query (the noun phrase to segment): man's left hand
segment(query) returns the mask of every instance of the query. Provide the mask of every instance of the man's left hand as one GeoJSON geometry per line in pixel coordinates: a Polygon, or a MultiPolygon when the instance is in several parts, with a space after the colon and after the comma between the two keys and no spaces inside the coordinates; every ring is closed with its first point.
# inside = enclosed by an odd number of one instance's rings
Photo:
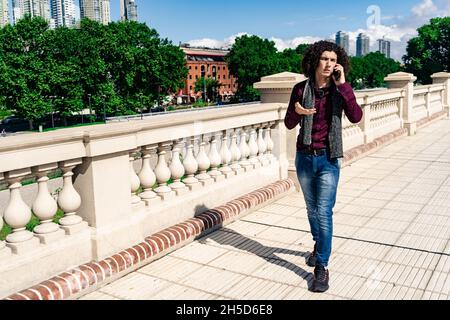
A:
{"type": "Polygon", "coordinates": [[[341,75],[339,79],[339,81],[337,81],[333,74],[332,77],[336,85],[337,86],[345,83],[346,82],[344,69],[342,65],[338,64],[337,63],[334,69],[336,71],[340,71],[341,75]]]}

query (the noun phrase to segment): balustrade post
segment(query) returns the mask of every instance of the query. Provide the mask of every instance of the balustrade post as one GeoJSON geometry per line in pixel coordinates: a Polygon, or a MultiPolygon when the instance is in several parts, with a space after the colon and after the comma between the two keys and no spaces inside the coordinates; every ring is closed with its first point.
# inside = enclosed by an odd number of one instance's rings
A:
{"type": "Polygon", "coordinates": [[[249,143],[250,153],[250,157],[249,161],[253,166],[256,169],[261,167],[261,163],[259,161],[257,157],[259,150],[258,145],[256,141],[256,132],[255,125],[251,127],[249,143]]]}
{"type": "Polygon", "coordinates": [[[450,73],[448,72],[440,72],[438,73],[434,73],[431,77],[433,80],[433,84],[444,84],[445,86],[444,92],[443,95],[443,110],[447,112],[447,117],[450,117],[450,73]]]}
{"type": "Polygon", "coordinates": [[[241,131],[241,138],[240,142],[239,149],[241,153],[241,160],[239,163],[245,170],[247,172],[253,169],[253,167],[249,161],[248,162],[248,158],[250,154],[250,149],[247,142],[247,131],[248,127],[243,127],[241,131]]]}
{"type": "MultiPolygon", "coordinates": [[[[0,259],[3,259],[9,257],[11,254],[11,249],[7,247],[6,248],[6,243],[4,240],[0,240],[0,259]]],[[[4,225],[3,216],[3,212],[0,212],[0,229],[1,231],[4,225]]],[[[0,182],[3,182],[4,180],[4,174],[2,173],[0,173],[0,182]]]]}
{"type": "Polygon", "coordinates": [[[154,191],[164,200],[168,200],[174,197],[175,193],[167,184],[171,177],[171,172],[167,164],[166,159],[166,154],[171,148],[172,142],[165,142],[159,144],[158,149],[158,162],[155,171],[158,187],[154,191]]]}
{"type": "Polygon", "coordinates": [[[82,205],[81,197],[74,187],[72,179],[74,175],[73,171],[75,167],[82,163],[81,158],[68,161],[62,161],[57,164],[63,172],[63,188],[59,193],[57,202],[59,206],[64,213],[64,217],[59,220],[59,223],[66,234],[71,235],[81,231],[88,227],[87,221],[83,221],[83,218],[76,214],[82,205]]]}
{"type": "Polygon", "coordinates": [[[235,173],[229,166],[230,163],[232,158],[232,155],[228,147],[228,139],[227,130],[223,130],[222,132],[222,136],[221,149],[220,151],[222,166],[219,170],[224,174],[226,178],[229,178],[235,175],[235,173]]]}
{"type": "Polygon", "coordinates": [[[399,72],[390,74],[386,77],[384,79],[390,89],[395,89],[400,88],[405,90],[405,97],[403,105],[403,123],[404,127],[408,130],[408,135],[414,135],[417,130],[417,122],[413,113],[414,101],[413,102],[414,92],[414,81],[418,79],[412,73],[399,72]]]}
{"type": "Polygon", "coordinates": [[[172,155],[171,162],[169,167],[171,172],[171,178],[173,179],[173,183],[170,186],[171,189],[175,191],[178,196],[182,195],[188,192],[189,190],[188,188],[181,180],[185,173],[185,169],[180,159],[180,152],[183,145],[182,141],[178,141],[174,146],[172,151],[172,155]]]}
{"type": "Polygon", "coordinates": [[[205,151],[205,148],[206,142],[203,140],[206,139],[204,135],[202,139],[202,137],[200,137],[200,142],[199,151],[197,155],[197,159],[198,167],[199,174],[195,176],[200,182],[204,187],[213,183],[214,181],[211,177],[207,172],[207,171],[210,167],[211,164],[209,159],[205,151]]]}
{"type": "Polygon", "coordinates": [[[129,159],[130,179],[131,200],[131,205],[137,205],[141,202],[141,198],[137,195],[137,191],[139,190],[140,186],[140,181],[138,176],[135,171],[134,166],[135,157],[132,155],[137,151],[135,150],[129,153],[129,159]]]}
{"type": "Polygon", "coordinates": [[[32,217],[32,213],[30,208],[23,200],[21,196],[20,190],[22,186],[21,182],[25,177],[30,175],[31,171],[29,168],[11,171],[5,173],[5,177],[8,183],[10,192],[10,196],[8,204],[4,211],[3,218],[8,225],[12,227],[12,233],[6,237],[6,245],[11,248],[12,252],[18,254],[30,251],[39,246],[39,239],[33,236],[32,232],[26,230],[26,226],[32,217]]]}
{"type": "Polygon", "coordinates": [[[263,137],[264,131],[264,126],[265,125],[261,124],[257,126],[259,127],[258,133],[258,137],[257,141],[258,147],[258,158],[262,165],[262,166],[266,166],[270,163],[269,162],[266,158],[266,155],[265,155],[267,148],[267,146],[263,137]]]}
{"type": "Polygon", "coordinates": [[[364,103],[360,106],[363,110],[363,116],[359,124],[358,124],[364,136],[364,143],[366,144],[371,142],[374,140],[371,126],[370,122],[373,115],[371,109],[371,104],[369,101],[369,96],[365,95],[363,99],[364,103]]]}
{"type": "Polygon", "coordinates": [[[272,152],[273,152],[274,147],[274,143],[271,137],[271,127],[276,123],[272,121],[267,124],[267,126],[265,138],[265,142],[267,147],[266,152],[266,157],[269,161],[269,163],[272,163],[275,157],[274,156],[272,152]]]}
{"type": "Polygon", "coordinates": [[[156,182],[156,176],[151,167],[150,161],[153,155],[156,155],[158,144],[154,144],[152,145],[144,146],[140,149],[143,154],[142,159],[142,166],[140,171],[138,175],[140,183],[144,190],[139,196],[146,204],[148,206],[155,204],[161,201],[161,199],[152,189],[156,182]]]}
{"type": "Polygon", "coordinates": [[[208,174],[213,178],[215,182],[221,181],[225,179],[225,176],[218,169],[222,161],[220,155],[217,150],[217,139],[216,134],[213,134],[212,137],[210,148],[208,155],[208,156],[210,160],[211,170],[208,174]]]}
{"type": "Polygon", "coordinates": [[[183,161],[183,165],[185,169],[185,174],[188,176],[184,180],[184,182],[188,188],[192,191],[198,190],[201,186],[201,184],[198,180],[194,175],[198,170],[198,165],[197,161],[194,156],[194,149],[195,137],[190,138],[192,139],[187,139],[188,143],[186,154],[186,156],[183,161]]]}
{"type": "Polygon", "coordinates": [[[57,212],[58,208],[57,202],[54,199],[50,194],[48,188],[48,179],[47,174],[58,167],[57,163],[52,163],[50,164],[37,166],[32,168],[32,172],[37,176],[38,190],[37,196],[33,203],[32,207],[33,213],[40,219],[40,224],[35,227],[33,231],[43,244],[48,244],[64,236],[65,232],[57,224],[52,221],[57,212]]]}
{"type": "Polygon", "coordinates": [[[243,168],[240,166],[239,161],[241,158],[241,153],[238,147],[237,146],[237,130],[239,129],[234,129],[232,135],[232,139],[230,147],[230,151],[232,156],[232,163],[230,167],[236,174],[236,175],[240,174],[244,172],[243,168]]]}

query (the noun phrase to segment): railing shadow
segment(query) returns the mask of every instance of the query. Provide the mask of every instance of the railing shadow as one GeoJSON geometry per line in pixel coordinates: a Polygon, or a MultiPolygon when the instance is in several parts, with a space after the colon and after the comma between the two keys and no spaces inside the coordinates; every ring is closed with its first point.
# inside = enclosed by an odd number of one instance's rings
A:
{"type": "Polygon", "coordinates": [[[224,237],[222,233],[214,232],[198,240],[199,243],[206,244],[211,240],[221,245],[229,245],[234,247],[237,249],[248,252],[262,258],[268,262],[276,265],[279,267],[283,267],[294,273],[306,281],[308,289],[309,291],[311,289],[313,278],[312,270],[308,271],[291,262],[280,257],[276,254],[287,254],[297,256],[305,257],[305,264],[310,252],[305,252],[282,248],[265,246],[258,242],[232,230],[226,228],[222,228],[219,230],[235,235],[232,237],[224,237]]]}

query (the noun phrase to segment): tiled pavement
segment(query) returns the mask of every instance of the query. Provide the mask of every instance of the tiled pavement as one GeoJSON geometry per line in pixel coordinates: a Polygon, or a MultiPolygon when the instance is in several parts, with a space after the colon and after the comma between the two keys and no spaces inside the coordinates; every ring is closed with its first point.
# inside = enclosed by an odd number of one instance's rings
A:
{"type": "Polygon", "coordinates": [[[305,264],[305,258],[314,245],[310,236],[304,201],[301,194],[294,192],[269,205],[247,215],[241,219],[150,264],[79,299],[310,299],[450,299],[450,120],[445,118],[421,129],[416,136],[404,138],[342,169],[334,218],[333,252],[330,263],[330,289],[324,294],[311,293],[308,288],[312,280],[312,269],[305,264]]]}

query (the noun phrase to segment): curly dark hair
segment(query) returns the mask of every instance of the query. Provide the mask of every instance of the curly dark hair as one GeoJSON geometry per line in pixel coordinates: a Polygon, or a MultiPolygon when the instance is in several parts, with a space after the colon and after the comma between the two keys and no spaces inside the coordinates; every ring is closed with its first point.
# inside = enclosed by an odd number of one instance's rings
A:
{"type": "Polygon", "coordinates": [[[344,69],[345,75],[346,77],[350,70],[349,58],[347,54],[343,48],[332,42],[326,41],[318,41],[307,48],[304,54],[302,62],[302,66],[305,77],[314,77],[317,66],[318,67],[321,55],[325,51],[331,51],[337,53],[337,63],[342,65],[344,69]]]}

